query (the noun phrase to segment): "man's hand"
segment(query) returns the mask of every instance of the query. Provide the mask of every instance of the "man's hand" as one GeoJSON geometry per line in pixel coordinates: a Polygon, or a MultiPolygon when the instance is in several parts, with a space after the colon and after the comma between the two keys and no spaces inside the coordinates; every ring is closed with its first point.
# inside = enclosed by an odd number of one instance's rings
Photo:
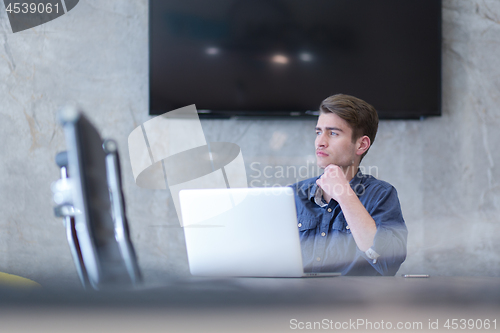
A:
{"type": "Polygon", "coordinates": [[[345,195],[350,195],[354,194],[351,188],[348,180],[341,167],[331,164],[324,169],[324,173],[316,182],[318,186],[320,186],[324,193],[324,197],[327,203],[333,198],[335,201],[339,202],[341,197],[345,195]]]}
{"type": "Polygon", "coordinates": [[[325,201],[329,202],[332,198],[339,203],[340,206],[352,233],[354,239],[359,249],[364,252],[368,250],[373,244],[374,238],[377,230],[375,222],[350,186],[348,179],[340,167],[336,165],[330,164],[325,169],[323,175],[315,182],[323,189],[325,201]]]}

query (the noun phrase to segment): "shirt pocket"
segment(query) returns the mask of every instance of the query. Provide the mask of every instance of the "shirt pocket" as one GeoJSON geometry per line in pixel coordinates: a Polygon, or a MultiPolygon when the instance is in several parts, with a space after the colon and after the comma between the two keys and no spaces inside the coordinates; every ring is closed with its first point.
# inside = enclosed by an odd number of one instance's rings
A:
{"type": "Polygon", "coordinates": [[[300,233],[303,233],[308,231],[313,230],[317,227],[319,222],[319,218],[314,216],[307,215],[303,215],[299,217],[298,222],[298,228],[300,233]]]}
{"type": "Polygon", "coordinates": [[[351,232],[350,227],[349,227],[345,218],[345,217],[341,211],[334,220],[332,225],[332,229],[343,234],[347,234],[345,235],[351,234],[351,232]]]}

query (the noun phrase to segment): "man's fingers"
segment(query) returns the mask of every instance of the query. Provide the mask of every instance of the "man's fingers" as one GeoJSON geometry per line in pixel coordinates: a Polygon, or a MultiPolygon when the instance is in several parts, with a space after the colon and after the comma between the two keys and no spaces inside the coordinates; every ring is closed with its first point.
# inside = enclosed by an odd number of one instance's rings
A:
{"type": "Polygon", "coordinates": [[[336,166],[332,164],[330,164],[325,167],[325,171],[328,171],[334,168],[336,166]]]}
{"type": "Polygon", "coordinates": [[[338,165],[330,164],[325,169],[324,174],[326,174],[330,176],[339,176],[341,171],[341,169],[338,165]]]}

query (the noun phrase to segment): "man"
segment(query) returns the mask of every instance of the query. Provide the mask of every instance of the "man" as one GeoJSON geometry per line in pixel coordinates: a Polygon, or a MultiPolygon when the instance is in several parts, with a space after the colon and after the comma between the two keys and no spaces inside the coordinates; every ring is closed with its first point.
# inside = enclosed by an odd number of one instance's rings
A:
{"type": "Polygon", "coordinates": [[[320,104],[320,114],[317,122],[315,146],[318,166],[324,169],[324,173],[319,177],[305,180],[294,185],[298,221],[305,272],[340,272],[344,275],[394,275],[406,257],[407,232],[396,190],[392,185],[362,173],[358,169],[360,162],[374,142],[378,126],[378,116],[374,107],[360,99],[346,95],[338,94],[327,98],[320,104]]]}

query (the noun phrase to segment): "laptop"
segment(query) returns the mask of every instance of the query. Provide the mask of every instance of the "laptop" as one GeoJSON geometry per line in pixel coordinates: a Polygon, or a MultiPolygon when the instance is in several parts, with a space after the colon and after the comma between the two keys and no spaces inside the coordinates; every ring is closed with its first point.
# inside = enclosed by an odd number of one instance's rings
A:
{"type": "Polygon", "coordinates": [[[337,276],[341,273],[304,273],[293,190],[289,187],[269,188],[200,189],[181,190],[179,194],[190,273],[195,276],[240,277],[314,277],[337,276]]]}

